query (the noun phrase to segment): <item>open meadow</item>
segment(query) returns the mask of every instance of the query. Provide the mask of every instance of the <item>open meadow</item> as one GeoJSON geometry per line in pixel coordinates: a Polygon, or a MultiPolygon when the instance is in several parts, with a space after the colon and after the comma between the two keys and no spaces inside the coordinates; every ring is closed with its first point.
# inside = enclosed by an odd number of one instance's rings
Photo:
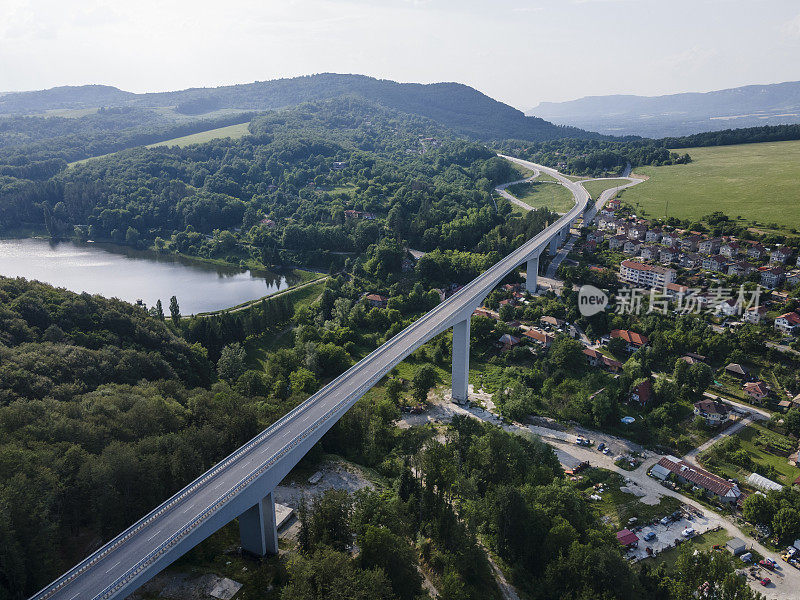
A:
{"type": "Polygon", "coordinates": [[[681,153],[688,152],[694,161],[690,164],[655,167],[636,167],[635,174],[650,176],[646,182],[622,191],[619,198],[647,217],[673,217],[695,219],[719,210],[733,219],[740,218],[747,222],[754,222],[761,226],[775,224],[780,228],[791,229],[800,227],[800,212],[797,208],[800,197],[796,183],[800,174],[800,141],[682,149],[681,153]]]}

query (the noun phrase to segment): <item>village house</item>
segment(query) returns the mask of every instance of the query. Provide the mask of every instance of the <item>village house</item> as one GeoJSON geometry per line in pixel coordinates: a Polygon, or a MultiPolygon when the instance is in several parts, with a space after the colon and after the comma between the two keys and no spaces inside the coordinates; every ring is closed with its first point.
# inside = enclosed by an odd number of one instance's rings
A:
{"type": "Polygon", "coordinates": [[[782,284],[785,278],[785,270],[780,266],[774,266],[776,267],[766,268],[761,270],[760,279],[762,285],[768,288],[777,288],[782,284]]]}
{"type": "Polygon", "coordinates": [[[682,254],[680,258],[680,265],[685,268],[689,269],[696,268],[701,266],[703,257],[699,253],[689,252],[691,253],[682,254]]]}
{"type": "Polygon", "coordinates": [[[604,240],[604,235],[600,230],[590,231],[587,237],[587,241],[593,241],[601,244],[604,240]]]}
{"type": "Polygon", "coordinates": [[[627,235],[629,239],[634,240],[644,240],[646,236],[647,230],[646,225],[642,224],[634,224],[629,227],[627,231],[627,235]]]}
{"type": "Polygon", "coordinates": [[[554,336],[548,333],[535,328],[524,332],[523,336],[541,346],[545,349],[549,348],[554,340],[554,336]]]}
{"type": "Polygon", "coordinates": [[[665,293],[672,298],[681,298],[687,294],[688,294],[689,290],[688,286],[683,285],[675,283],[670,283],[665,286],[665,293]]]}
{"type": "Polygon", "coordinates": [[[732,276],[743,277],[749,276],[751,274],[756,271],[756,267],[750,263],[744,260],[740,260],[729,264],[728,267],[727,274],[732,276]]]}
{"type": "Polygon", "coordinates": [[[625,253],[633,256],[637,255],[642,245],[639,241],[629,239],[625,243],[623,249],[625,253]]]}
{"type": "Polygon", "coordinates": [[[385,296],[378,294],[368,294],[365,298],[367,302],[371,307],[380,308],[387,308],[389,298],[385,296]]]}
{"type": "Polygon", "coordinates": [[[733,258],[737,257],[740,251],[741,245],[736,241],[731,241],[721,245],[719,252],[720,254],[729,258],[733,258]]]}
{"type": "Polygon", "coordinates": [[[510,350],[519,344],[520,340],[514,336],[510,334],[503,334],[498,341],[498,343],[504,351],[510,350]]]}
{"type": "Polygon", "coordinates": [[[699,243],[698,248],[700,252],[706,254],[711,255],[719,253],[721,245],[721,238],[712,238],[704,240],[699,243]]]}
{"type": "Polygon", "coordinates": [[[674,282],[676,278],[676,271],[672,269],[654,265],[650,265],[630,260],[623,260],[620,265],[620,277],[622,280],[640,287],[654,288],[663,288],[667,285],[674,282]]]}
{"type": "Polygon", "coordinates": [[[649,341],[647,337],[634,331],[615,329],[610,332],[610,339],[614,339],[619,338],[626,342],[626,350],[629,352],[633,352],[641,347],[646,346],[649,341]]]}
{"type": "Polygon", "coordinates": [[[796,286],[800,283],[800,269],[796,269],[786,273],[785,277],[785,281],[788,287],[794,288],[796,286]]]}
{"type": "Polygon", "coordinates": [[[623,234],[619,234],[614,236],[609,239],[609,248],[613,250],[621,249],[625,245],[628,240],[626,235],[623,234]]]}
{"type": "Polygon", "coordinates": [[[702,239],[700,235],[693,234],[681,239],[680,244],[681,249],[686,252],[696,252],[702,239]]]}
{"type": "Polygon", "coordinates": [[[753,324],[760,324],[765,317],[766,313],[766,307],[760,305],[747,308],[743,315],[743,320],[748,323],[753,324]]]}
{"type": "Polygon", "coordinates": [[[560,329],[565,325],[566,321],[552,316],[542,316],[539,320],[542,325],[549,328],[560,329]]]}
{"type": "Polygon", "coordinates": [[[741,380],[745,380],[749,379],[749,370],[744,366],[740,364],[736,363],[729,363],[725,368],[725,372],[730,375],[741,380]]]}
{"type": "Polygon", "coordinates": [[[662,248],[659,253],[659,261],[663,264],[670,264],[678,261],[680,257],[680,252],[675,248],[662,248]]]}
{"type": "Polygon", "coordinates": [[[271,219],[265,218],[260,221],[260,224],[265,226],[270,229],[272,229],[276,227],[276,222],[271,219]]]}
{"type": "Polygon", "coordinates": [[[762,381],[757,381],[755,382],[749,382],[744,384],[743,387],[744,392],[753,400],[760,402],[767,398],[770,392],[770,387],[762,381]]]}
{"type": "Polygon", "coordinates": [[[781,246],[774,249],[770,254],[770,262],[775,263],[786,264],[792,252],[791,249],[785,246],[781,246]]]}
{"type": "Polygon", "coordinates": [[[584,348],[583,352],[591,367],[603,367],[614,373],[619,372],[623,367],[622,363],[595,350],[590,348],[584,348]]]}
{"type": "Polygon", "coordinates": [[[643,244],[640,249],[639,254],[643,260],[653,260],[657,259],[659,251],[657,246],[650,244],[643,244]]]}
{"type": "Polygon", "coordinates": [[[709,256],[703,259],[702,263],[702,267],[707,270],[716,271],[723,271],[727,263],[727,259],[719,254],[715,256],[709,256]]]}
{"type": "Polygon", "coordinates": [[[800,330],[800,315],[796,312],[787,312],[775,319],[774,324],[774,328],[785,335],[797,335],[800,330]]]}
{"type": "Polygon", "coordinates": [[[657,243],[661,241],[662,235],[662,230],[659,228],[653,228],[655,229],[650,229],[646,232],[645,241],[649,243],[657,243]]]}
{"type": "Polygon", "coordinates": [[[653,387],[651,379],[647,379],[635,385],[631,389],[628,397],[629,401],[638,403],[641,406],[645,406],[651,399],[653,395],[653,387]]]}
{"type": "Polygon", "coordinates": [[[735,503],[742,494],[737,485],[675,457],[668,455],[660,459],[657,465],[673,474],[680,483],[691,483],[722,502],[729,503],[735,503]]]}
{"type": "Polygon", "coordinates": [[[679,243],[680,238],[677,234],[668,232],[662,233],[661,243],[666,246],[670,247],[675,246],[679,243]]]}
{"type": "Polygon", "coordinates": [[[704,399],[694,403],[694,414],[703,418],[708,425],[716,427],[728,421],[730,411],[729,407],[725,403],[710,399],[704,399]]]}
{"type": "Polygon", "coordinates": [[[756,243],[751,245],[747,248],[747,257],[758,260],[762,259],[767,253],[766,249],[760,244],[756,243]]]}

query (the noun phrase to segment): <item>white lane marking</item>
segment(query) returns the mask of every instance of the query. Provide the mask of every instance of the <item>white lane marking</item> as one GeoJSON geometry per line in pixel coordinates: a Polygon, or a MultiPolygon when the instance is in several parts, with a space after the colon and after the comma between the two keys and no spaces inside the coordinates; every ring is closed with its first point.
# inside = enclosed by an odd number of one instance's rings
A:
{"type": "Polygon", "coordinates": [[[187,508],[182,511],[182,514],[185,513],[194,507],[194,504],[192,504],[187,507],[187,508]]]}
{"type": "Polygon", "coordinates": [[[161,532],[161,529],[160,529],[152,535],[147,541],[149,541],[151,540],[157,535],[161,532]]]}
{"type": "Polygon", "coordinates": [[[121,560],[120,560],[107,570],[104,572],[107,574],[117,566],[121,563],[121,560]]]}
{"type": "Polygon", "coordinates": [[[74,600],[76,598],[81,594],[79,593],[75,594],[72,598],[71,596],[70,600],[74,600]]]}

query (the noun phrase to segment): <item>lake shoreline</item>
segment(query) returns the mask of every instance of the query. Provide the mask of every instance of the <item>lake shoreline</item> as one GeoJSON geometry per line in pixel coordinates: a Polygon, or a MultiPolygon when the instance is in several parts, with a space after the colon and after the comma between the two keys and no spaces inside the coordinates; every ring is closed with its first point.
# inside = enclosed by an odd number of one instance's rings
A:
{"type": "Polygon", "coordinates": [[[224,261],[188,256],[169,251],[143,250],[113,243],[66,240],[56,240],[48,236],[0,238],[0,275],[39,281],[79,293],[84,292],[117,298],[135,305],[139,300],[151,307],[160,299],[164,307],[173,294],[183,304],[181,312],[186,315],[229,310],[318,279],[327,274],[293,267],[270,269],[250,268],[224,261]]]}

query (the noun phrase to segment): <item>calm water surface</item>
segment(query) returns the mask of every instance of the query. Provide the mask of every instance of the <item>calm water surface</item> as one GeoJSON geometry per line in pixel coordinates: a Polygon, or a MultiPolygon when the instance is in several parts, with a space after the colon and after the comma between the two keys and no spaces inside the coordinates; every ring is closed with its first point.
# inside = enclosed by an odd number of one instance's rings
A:
{"type": "Polygon", "coordinates": [[[298,282],[295,277],[272,273],[255,273],[234,267],[219,267],[176,257],[162,256],[155,253],[135,251],[124,247],[97,244],[55,243],[39,239],[18,239],[14,240],[0,240],[0,275],[37,280],[78,292],[87,292],[134,302],[139,299],[152,307],[160,298],[167,313],[170,297],[176,295],[183,315],[226,308],[282,290],[298,282]]]}

